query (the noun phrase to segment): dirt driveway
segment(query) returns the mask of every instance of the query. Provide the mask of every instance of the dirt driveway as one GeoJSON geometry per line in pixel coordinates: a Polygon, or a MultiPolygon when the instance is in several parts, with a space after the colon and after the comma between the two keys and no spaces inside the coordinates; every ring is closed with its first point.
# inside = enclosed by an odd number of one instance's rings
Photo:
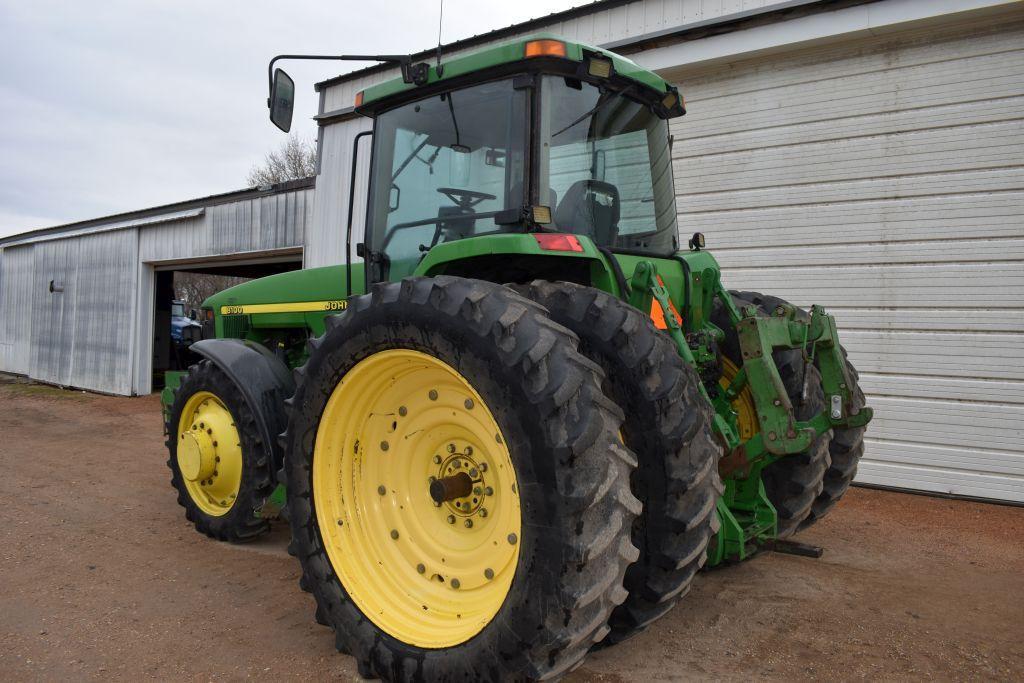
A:
{"type": "MultiPolygon", "coordinates": [[[[133,399],[103,397],[20,384],[0,385],[0,680],[161,679],[230,680],[249,678],[358,679],[352,659],[335,653],[330,631],[314,623],[312,598],[298,589],[298,563],[286,554],[286,529],[250,546],[229,546],[200,537],[185,520],[169,486],[156,397],[133,399]]],[[[591,656],[570,680],[786,679],[935,678],[1024,680],[1024,509],[854,488],[835,514],[800,538],[827,548],[822,560],[767,554],[743,565],[705,573],[684,603],[639,638],[591,656]]]]}

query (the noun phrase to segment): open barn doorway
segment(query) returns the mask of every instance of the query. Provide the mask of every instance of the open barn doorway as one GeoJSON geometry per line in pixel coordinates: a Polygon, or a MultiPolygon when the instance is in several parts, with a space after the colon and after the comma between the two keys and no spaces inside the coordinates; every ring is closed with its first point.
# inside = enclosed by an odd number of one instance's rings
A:
{"type": "Polygon", "coordinates": [[[302,265],[301,253],[235,261],[173,263],[154,264],[152,268],[153,286],[153,303],[151,319],[151,350],[149,374],[152,391],[160,391],[164,385],[164,376],[167,371],[181,370],[198,361],[198,357],[190,350],[191,344],[203,338],[202,317],[202,303],[208,297],[227,288],[261,277],[300,269],[302,265]]]}

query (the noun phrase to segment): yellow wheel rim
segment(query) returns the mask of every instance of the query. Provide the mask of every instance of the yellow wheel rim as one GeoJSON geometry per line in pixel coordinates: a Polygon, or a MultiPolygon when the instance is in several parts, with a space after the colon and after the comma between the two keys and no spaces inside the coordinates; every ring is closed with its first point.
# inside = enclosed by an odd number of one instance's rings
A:
{"type": "Polygon", "coordinates": [[[185,404],[178,423],[176,456],[179,470],[186,489],[194,502],[201,511],[212,516],[222,516],[232,508],[239,492],[243,466],[240,438],[231,413],[217,396],[207,391],[201,391],[192,395],[185,404]]]}
{"type": "MultiPolygon", "coordinates": [[[[741,442],[745,442],[756,434],[760,430],[754,401],[749,386],[745,386],[731,405],[737,416],[737,425],[741,442]]],[[[723,356],[722,361],[723,372],[720,381],[720,385],[724,390],[728,387],[738,373],[739,369],[731,360],[723,356]]]]}
{"type": "Polygon", "coordinates": [[[313,494],[316,516],[329,559],[348,594],[364,614],[383,631],[405,643],[424,648],[448,648],[471,639],[491,621],[505,602],[517,567],[521,520],[516,474],[506,442],[490,410],[466,378],[437,358],[412,350],[397,349],[379,352],[361,361],[348,372],[334,390],[321,417],[314,448],[313,494]],[[468,494],[438,502],[430,495],[433,481],[464,484],[467,476],[471,483],[468,494]]]}

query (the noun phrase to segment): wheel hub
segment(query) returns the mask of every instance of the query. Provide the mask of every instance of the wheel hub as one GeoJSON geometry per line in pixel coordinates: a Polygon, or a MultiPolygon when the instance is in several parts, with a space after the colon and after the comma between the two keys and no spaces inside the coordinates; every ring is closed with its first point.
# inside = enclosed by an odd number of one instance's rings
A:
{"type": "Polygon", "coordinates": [[[185,479],[193,482],[206,479],[214,474],[216,462],[216,456],[212,438],[203,431],[191,430],[180,436],[177,454],[180,470],[185,479]]]}
{"type": "MultiPolygon", "coordinates": [[[[485,474],[488,466],[485,460],[476,461],[474,448],[468,444],[462,444],[462,451],[453,452],[439,464],[436,475],[432,475],[430,487],[431,496],[435,502],[444,503],[448,511],[454,514],[466,517],[479,514],[482,509],[486,518],[485,497],[494,494],[494,488],[487,483],[485,474]],[[440,499],[434,496],[435,490],[444,491],[446,495],[440,499]]],[[[449,444],[447,449],[452,449],[455,444],[449,444]]]]}

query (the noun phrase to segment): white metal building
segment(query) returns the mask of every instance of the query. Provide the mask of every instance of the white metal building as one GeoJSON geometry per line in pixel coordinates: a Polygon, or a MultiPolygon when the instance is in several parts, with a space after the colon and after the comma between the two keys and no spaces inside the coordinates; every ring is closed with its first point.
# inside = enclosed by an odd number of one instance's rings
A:
{"type": "MultiPolygon", "coordinates": [[[[540,30],[617,50],[681,85],[689,114],[673,123],[677,202],[682,232],[704,231],[731,287],[775,293],[802,305],[822,303],[835,313],[876,415],[859,481],[1024,503],[1024,170],[1024,4],[1006,0],[606,0],[445,46],[446,56],[540,30]]],[[[59,382],[123,393],[147,391],[146,355],[139,347],[146,303],[145,272],[171,259],[204,258],[261,249],[304,249],[307,268],[342,260],[347,191],[298,192],[312,207],[290,239],[246,243],[247,233],[218,242],[211,227],[196,228],[206,242],[179,242],[172,227],[195,218],[115,232],[49,241],[29,258],[25,243],[0,243],[0,368],[59,382]],[[75,360],[91,346],[51,351],[46,345],[51,330],[68,327],[65,310],[34,306],[51,277],[41,263],[104,273],[105,287],[117,282],[134,296],[136,317],[123,322],[134,331],[125,346],[103,352],[103,387],[77,379],[75,360]],[[30,345],[15,341],[29,314],[33,330],[30,345]],[[128,276],[112,263],[136,263],[128,276]],[[145,246],[163,234],[163,248],[145,246]]],[[[375,67],[320,83],[320,188],[348,188],[353,135],[370,127],[350,109],[357,91],[397,74],[386,67],[375,67]]],[[[94,335],[88,315],[74,323],[82,340],[94,335]]],[[[365,195],[366,153],[358,170],[356,197],[365,195]]],[[[355,206],[357,236],[365,206],[355,206]]]]}
{"type": "Polygon", "coordinates": [[[313,182],[305,179],[266,189],[253,189],[0,238],[0,371],[26,375],[45,382],[123,395],[149,394],[153,367],[157,284],[162,275],[178,270],[256,274],[301,266],[306,228],[311,219],[313,182]]]}

